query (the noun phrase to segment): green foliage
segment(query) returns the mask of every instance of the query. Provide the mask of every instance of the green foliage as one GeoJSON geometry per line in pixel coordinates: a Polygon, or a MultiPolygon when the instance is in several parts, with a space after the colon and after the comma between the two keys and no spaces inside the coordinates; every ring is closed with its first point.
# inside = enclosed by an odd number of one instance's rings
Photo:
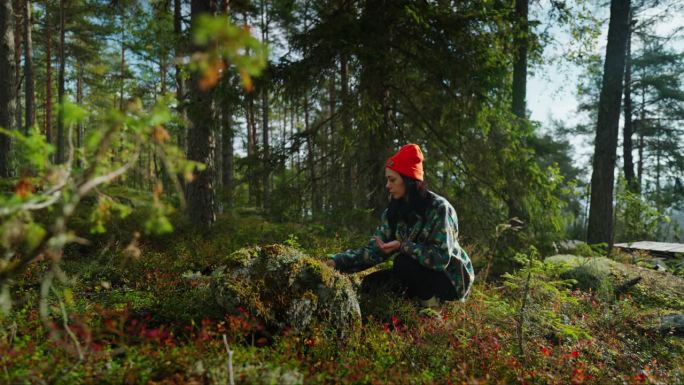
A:
{"type": "Polygon", "coordinates": [[[583,242],[578,244],[577,244],[575,249],[573,251],[574,254],[585,257],[590,257],[599,256],[603,254],[605,254],[600,252],[600,250],[597,250],[597,245],[590,245],[583,242]]]}
{"type": "Polygon", "coordinates": [[[16,130],[6,130],[0,126],[0,135],[5,135],[10,137],[16,144],[14,151],[17,163],[24,168],[34,169],[39,172],[43,172],[48,164],[47,160],[55,151],[54,145],[47,143],[45,136],[41,134],[40,129],[36,126],[29,128],[29,134],[25,136],[16,130]]]}
{"type": "Polygon", "coordinates": [[[630,242],[644,240],[651,240],[660,239],[660,233],[663,223],[670,223],[669,217],[663,213],[652,203],[647,201],[646,198],[639,193],[631,191],[628,187],[625,179],[621,176],[618,181],[616,196],[616,230],[615,238],[616,242],[630,242]]]}
{"type": "MultiPolygon", "coordinates": [[[[13,191],[4,191],[0,197],[0,229],[1,249],[5,257],[0,265],[0,285],[5,293],[15,275],[19,274],[39,256],[45,253],[55,256],[52,270],[56,270],[64,248],[74,242],[84,242],[70,227],[70,221],[84,214],[79,207],[83,201],[94,200],[88,220],[90,233],[98,234],[105,232],[105,225],[115,217],[127,218],[135,208],[131,201],[107,194],[104,186],[118,179],[123,179],[127,171],[132,168],[143,151],[153,152],[165,161],[165,169],[172,175],[196,163],[185,161],[176,148],[168,142],[168,135],[162,125],[171,120],[171,114],[166,107],[167,99],[161,98],[159,104],[144,112],[138,100],[129,104],[127,114],[117,110],[110,111],[97,121],[81,108],[66,102],[63,107],[65,121],[68,125],[68,158],[65,164],[52,164],[50,157],[50,148],[40,132],[34,129],[26,136],[15,130],[9,133],[17,142],[19,154],[27,153],[24,174],[15,184],[13,191]],[[84,147],[75,152],[73,141],[73,131],[77,125],[84,123],[87,117],[96,128],[90,129],[84,147]]],[[[152,201],[146,226],[147,231],[155,233],[171,232],[172,228],[167,216],[172,210],[170,205],[161,198],[162,187],[158,186],[151,194],[142,199],[152,201]]],[[[9,303],[3,303],[1,308],[8,309],[9,303]]],[[[52,284],[48,279],[47,288],[52,284]]],[[[3,302],[9,299],[3,296],[3,302]]]]}
{"type": "Polygon", "coordinates": [[[287,239],[283,242],[284,244],[293,248],[297,249],[301,248],[301,245],[299,243],[297,236],[294,234],[289,234],[287,239]]]}

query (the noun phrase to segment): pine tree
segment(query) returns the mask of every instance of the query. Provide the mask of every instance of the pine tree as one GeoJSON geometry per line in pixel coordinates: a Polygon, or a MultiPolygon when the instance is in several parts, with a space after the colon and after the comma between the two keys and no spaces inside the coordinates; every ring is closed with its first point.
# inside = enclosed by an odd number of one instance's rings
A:
{"type": "Polygon", "coordinates": [[[629,22],[630,0],[612,0],[611,5],[608,38],[599,106],[591,186],[591,199],[587,235],[587,242],[592,243],[599,243],[604,242],[612,245],[614,171],[616,159],[618,127],[625,66],[626,46],[629,33],[629,22]]]}
{"type": "MultiPolygon", "coordinates": [[[[0,6],[0,127],[7,129],[14,129],[14,116],[16,104],[15,93],[16,86],[15,82],[14,31],[14,16],[12,4],[11,0],[4,0],[0,6]]],[[[11,176],[10,152],[11,144],[10,138],[6,135],[0,133],[0,177],[7,177],[11,176]]]]}

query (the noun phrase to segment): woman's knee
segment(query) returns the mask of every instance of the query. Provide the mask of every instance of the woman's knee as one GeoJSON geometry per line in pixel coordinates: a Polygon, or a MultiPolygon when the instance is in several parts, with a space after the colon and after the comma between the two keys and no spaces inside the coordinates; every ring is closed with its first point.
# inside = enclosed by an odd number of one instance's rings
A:
{"type": "Polygon", "coordinates": [[[409,256],[400,253],[396,256],[394,260],[393,265],[394,270],[400,274],[411,273],[415,273],[417,263],[414,259],[409,256]]]}
{"type": "Polygon", "coordinates": [[[392,290],[398,285],[398,281],[393,271],[385,269],[370,274],[363,278],[361,285],[360,292],[366,294],[371,293],[379,291],[392,290]]]}

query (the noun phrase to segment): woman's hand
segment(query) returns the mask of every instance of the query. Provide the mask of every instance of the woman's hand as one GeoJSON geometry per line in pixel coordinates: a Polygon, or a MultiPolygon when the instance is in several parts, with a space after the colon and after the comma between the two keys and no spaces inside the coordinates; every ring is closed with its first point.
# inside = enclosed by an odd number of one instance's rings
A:
{"type": "Polygon", "coordinates": [[[383,253],[388,254],[392,253],[396,251],[401,247],[401,243],[400,242],[396,240],[388,242],[387,243],[383,242],[381,238],[376,236],[375,238],[378,247],[383,253]]]}

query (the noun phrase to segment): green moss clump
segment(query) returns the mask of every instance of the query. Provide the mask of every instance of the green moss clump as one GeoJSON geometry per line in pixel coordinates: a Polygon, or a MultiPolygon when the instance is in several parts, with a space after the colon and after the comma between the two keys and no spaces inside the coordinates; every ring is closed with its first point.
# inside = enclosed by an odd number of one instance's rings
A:
{"type": "Polygon", "coordinates": [[[241,308],[246,309],[272,327],[278,330],[289,328],[299,331],[310,330],[315,327],[321,326],[334,328],[345,334],[356,327],[360,320],[360,311],[355,292],[349,279],[316,259],[306,256],[300,251],[288,246],[276,244],[267,246],[241,249],[226,257],[224,265],[216,269],[212,276],[212,288],[217,303],[227,312],[236,312],[241,308]]]}

